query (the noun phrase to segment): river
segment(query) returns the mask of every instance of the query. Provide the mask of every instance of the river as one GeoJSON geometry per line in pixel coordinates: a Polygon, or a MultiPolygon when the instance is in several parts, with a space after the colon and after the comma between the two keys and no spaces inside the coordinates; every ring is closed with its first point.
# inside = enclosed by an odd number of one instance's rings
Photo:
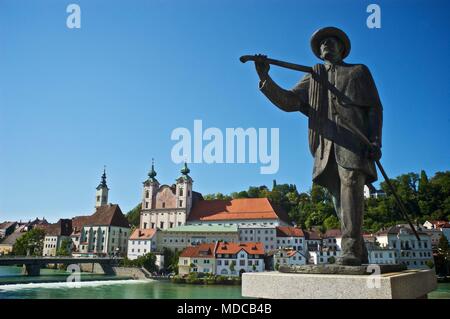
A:
{"type": "MultiPolygon", "coordinates": [[[[67,299],[189,299],[241,299],[241,287],[237,286],[173,284],[169,281],[149,280],[131,280],[124,277],[109,277],[102,275],[95,275],[83,273],[81,278],[80,287],[71,287],[64,281],[69,273],[59,270],[42,269],[40,277],[28,277],[21,275],[21,267],[0,267],[0,299],[56,299],[60,298],[67,299]]],[[[437,290],[429,294],[429,299],[450,299],[450,283],[440,283],[437,290]]]]}

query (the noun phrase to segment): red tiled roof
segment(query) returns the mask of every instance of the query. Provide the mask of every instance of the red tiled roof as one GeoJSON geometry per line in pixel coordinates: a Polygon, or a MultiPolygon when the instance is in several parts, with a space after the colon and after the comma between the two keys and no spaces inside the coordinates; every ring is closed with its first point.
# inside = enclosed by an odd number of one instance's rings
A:
{"type": "Polygon", "coordinates": [[[132,240],[143,240],[150,239],[155,235],[156,231],[155,229],[135,229],[129,239],[132,240]]]}
{"type": "Polygon", "coordinates": [[[330,229],[326,231],[324,235],[324,238],[337,238],[342,237],[342,233],[340,229],[330,229]]]}
{"type": "Polygon", "coordinates": [[[318,232],[314,231],[304,231],[305,235],[305,238],[308,240],[320,240],[321,238],[320,234],[318,232]]]}
{"type": "Polygon", "coordinates": [[[181,251],[180,257],[190,257],[209,258],[214,258],[214,249],[216,244],[214,243],[204,243],[199,245],[186,247],[182,252],[181,251]]]}
{"type": "Polygon", "coordinates": [[[194,205],[188,219],[190,221],[196,220],[205,221],[257,219],[281,219],[287,222],[288,218],[287,215],[281,208],[274,207],[267,198],[243,198],[245,199],[221,200],[201,200],[194,204],[194,205]]]}
{"type": "Polygon", "coordinates": [[[75,232],[80,231],[83,226],[107,226],[128,227],[130,226],[128,221],[117,204],[110,204],[98,207],[93,215],[87,216],[77,216],[72,219],[72,226],[75,232]]]}
{"type": "Polygon", "coordinates": [[[276,228],[276,233],[277,237],[305,237],[305,235],[302,229],[296,227],[290,226],[279,226],[277,227],[276,228]]]}
{"type": "Polygon", "coordinates": [[[216,251],[217,254],[236,254],[242,250],[246,251],[249,254],[255,254],[262,255],[264,254],[264,250],[263,245],[261,242],[253,242],[237,243],[219,242],[216,251]]]}

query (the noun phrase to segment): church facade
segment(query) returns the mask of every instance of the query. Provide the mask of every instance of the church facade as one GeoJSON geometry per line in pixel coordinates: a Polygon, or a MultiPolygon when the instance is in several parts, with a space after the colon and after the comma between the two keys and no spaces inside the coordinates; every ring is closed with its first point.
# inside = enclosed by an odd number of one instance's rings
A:
{"type": "Polygon", "coordinates": [[[143,184],[142,206],[140,224],[140,229],[156,229],[165,230],[177,227],[186,224],[190,212],[193,205],[193,202],[201,198],[200,194],[192,191],[193,180],[189,175],[190,171],[186,164],[181,171],[181,176],[176,179],[176,183],[171,185],[165,184],[161,185],[156,178],[157,173],[154,169],[154,163],[148,175],[148,179],[143,184]]]}

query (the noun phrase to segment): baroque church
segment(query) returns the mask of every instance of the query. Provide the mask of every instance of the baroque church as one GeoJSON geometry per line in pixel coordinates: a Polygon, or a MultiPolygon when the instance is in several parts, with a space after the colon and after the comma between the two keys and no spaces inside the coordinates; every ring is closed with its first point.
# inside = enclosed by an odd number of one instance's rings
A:
{"type": "Polygon", "coordinates": [[[164,230],[184,225],[187,221],[193,205],[199,200],[203,200],[202,195],[192,190],[193,180],[189,175],[190,171],[186,163],[181,170],[181,176],[176,179],[176,183],[169,186],[166,184],[161,185],[156,178],[157,173],[154,168],[154,163],[152,163],[151,171],[148,174],[148,178],[143,184],[142,208],[141,212],[140,225],[140,229],[157,229],[164,230]]]}
{"type": "Polygon", "coordinates": [[[147,180],[143,182],[142,206],[140,218],[140,229],[167,230],[185,225],[235,225],[240,228],[249,226],[256,227],[270,227],[289,224],[287,214],[279,208],[272,205],[267,198],[247,198],[227,200],[204,200],[203,195],[193,190],[193,179],[189,176],[190,170],[185,163],[181,171],[181,176],[176,179],[173,185],[161,185],[156,178],[156,174],[153,162],[147,180]]]}

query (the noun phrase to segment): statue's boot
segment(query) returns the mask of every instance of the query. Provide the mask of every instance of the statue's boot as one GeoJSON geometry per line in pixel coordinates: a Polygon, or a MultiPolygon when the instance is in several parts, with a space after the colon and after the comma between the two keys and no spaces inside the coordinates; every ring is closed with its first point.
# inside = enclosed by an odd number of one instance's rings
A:
{"type": "Polygon", "coordinates": [[[365,258],[363,246],[361,242],[362,237],[357,239],[345,237],[343,237],[341,243],[342,249],[341,256],[337,258],[336,263],[340,265],[356,266],[360,266],[365,258]]]}

